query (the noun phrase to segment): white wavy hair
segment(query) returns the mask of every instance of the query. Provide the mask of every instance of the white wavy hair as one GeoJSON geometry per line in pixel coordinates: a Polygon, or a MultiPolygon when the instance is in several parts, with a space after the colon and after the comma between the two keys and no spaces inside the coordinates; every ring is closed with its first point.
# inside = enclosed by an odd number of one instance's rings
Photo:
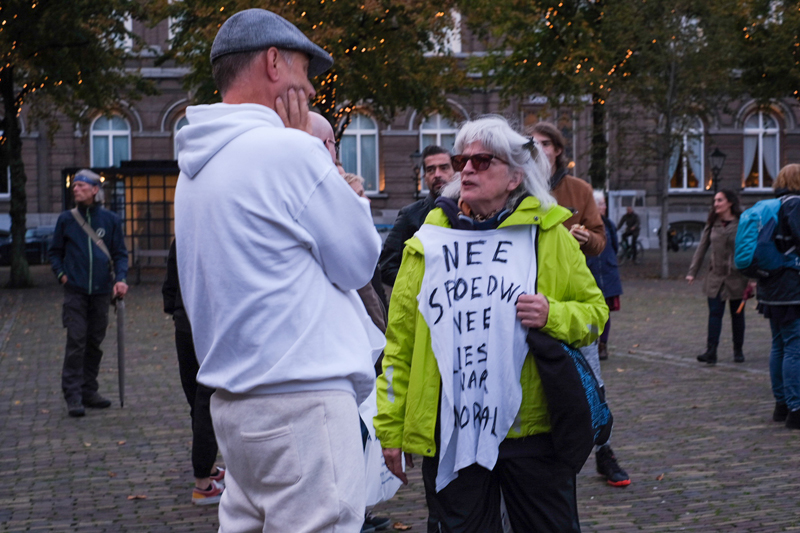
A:
{"type": "MultiPolygon", "coordinates": [[[[558,204],[549,191],[549,180],[551,169],[548,160],[541,155],[529,137],[524,136],[513,129],[504,117],[497,115],[488,115],[463,123],[456,136],[453,153],[459,154],[466,146],[479,141],[488,152],[508,162],[510,172],[522,171],[523,179],[519,187],[511,193],[506,205],[507,208],[513,208],[517,201],[526,193],[538,198],[545,209],[558,204]]],[[[456,179],[443,190],[442,194],[451,198],[460,196],[460,179],[456,179]]]]}

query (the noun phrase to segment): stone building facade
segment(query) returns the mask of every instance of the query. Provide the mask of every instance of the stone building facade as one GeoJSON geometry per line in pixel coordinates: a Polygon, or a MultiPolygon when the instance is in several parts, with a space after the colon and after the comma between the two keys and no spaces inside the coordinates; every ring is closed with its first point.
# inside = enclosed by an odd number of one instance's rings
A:
{"type": "MultiPolygon", "coordinates": [[[[139,33],[152,49],[130,64],[154,83],[160,93],[135,102],[121,101],[110,118],[89,110],[89,127],[84,131],[65,121],[52,139],[27,123],[25,110],[22,115],[24,158],[27,177],[29,227],[51,223],[67,202],[68,169],[87,167],[105,169],[121,167],[123,161],[173,161],[175,132],[186,123],[185,110],[190,100],[180,81],[186,70],[172,65],[155,66],[154,59],[168,44],[170,30],[166,21],[152,28],[133,22],[133,30],[139,33]]],[[[548,109],[545,95],[529,95],[504,104],[495,92],[467,91],[450,96],[449,119],[440,113],[425,117],[411,110],[401,113],[390,123],[381,123],[369,114],[368,108],[357,109],[340,142],[340,157],[347,170],[363,175],[379,229],[392,223],[398,209],[427,192],[413,169],[411,155],[430,143],[452,146],[459,121],[489,113],[500,113],[522,127],[545,118],[556,123],[568,139],[572,174],[588,180],[591,109],[548,109]]],[[[697,119],[670,163],[670,221],[705,220],[713,191],[709,154],[717,147],[727,155],[720,177],[720,188],[740,189],[746,206],[771,194],[771,184],[779,168],[788,163],[800,161],[800,103],[788,98],[763,111],[752,102],[739,102],[727,113],[706,124],[697,119]]],[[[611,216],[616,219],[625,205],[633,205],[646,216],[651,240],[644,245],[654,246],[652,230],[658,227],[658,195],[660,190],[655,166],[645,160],[631,162],[628,146],[616,137],[613,122],[609,128],[609,180],[611,216]]],[[[162,232],[171,233],[171,188],[175,176],[158,182],[139,182],[135,200],[130,173],[112,180],[117,188],[128,187],[130,192],[120,202],[141,202],[139,212],[150,213],[147,202],[161,202],[162,232]],[[161,192],[154,200],[148,190],[158,188],[161,192]],[[127,185],[119,185],[119,180],[128,180],[127,185]]],[[[481,47],[465,32],[452,41],[451,51],[464,59],[481,47]]],[[[0,230],[8,226],[8,183],[0,183],[0,230]]],[[[129,234],[144,232],[141,225],[127,227],[129,234]]],[[[128,205],[127,218],[138,217],[128,205]]],[[[163,244],[162,239],[147,246],[158,248],[163,244]]]]}

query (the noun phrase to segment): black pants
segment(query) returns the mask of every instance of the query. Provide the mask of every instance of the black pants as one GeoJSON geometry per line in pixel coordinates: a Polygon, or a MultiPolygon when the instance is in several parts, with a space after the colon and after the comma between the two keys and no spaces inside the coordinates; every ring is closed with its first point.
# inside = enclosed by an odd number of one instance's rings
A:
{"type": "Polygon", "coordinates": [[[196,379],[199,367],[194,348],[191,332],[176,330],[175,337],[181,382],[188,403],[190,407],[190,414],[192,421],[192,463],[195,478],[208,478],[213,469],[218,450],[210,412],[210,399],[215,390],[198,383],[196,379]]]}
{"type": "MultiPolygon", "coordinates": [[[[717,346],[721,335],[722,323],[725,307],[725,301],[718,296],[715,298],[708,298],[709,313],[707,342],[709,346],[717,346]]],[[[729,303],[731,318],[733,338],[733,343],[735,348],[741,348],[744,340],[745,324],[744,311],[738,315],[736,312],[741,302],[741,299],[733,300],[732,298],[729,303]]]]}
{"type": "Polygon", "coordinates": [[[62,322],[67,331],[67,338],[64,363],[62,371],[62,390],[66,401],[78,401],[90,396],[98,390],[97,378],[103,353],[100,347],[106,333],[110,300],[110,294],[87,295],[65,288],[62,315],[62,322]]]}
{"type": "Polygon", "coordinates": [[[635,261],[637,257],[637,249],[636,245],[638,238],[639,234],[638,231],[634,233],[628,232],[623,233],[622,238],[625,242],[629,243],[630,248],[631,252],[631,258],[635,261]]]}
{"type": "Polygon", "coordinates": [[[475,464],[459,471],[457,478],[450,482],[439,494],[435,490],[435,481],[438,469],[438,457],[423,457],[422,470],[427,502],[431,516],[428,522],[428,533],[444,532],[463,533],[502,533],[500,514],[500,494],[501,488],[512,528],[516,532],[541,533],[576,533],[580,531],[576,493],[576,477],[573,471],[556,457],[553,452],[531,456],[500,458],[492,471],[475,464]]]}

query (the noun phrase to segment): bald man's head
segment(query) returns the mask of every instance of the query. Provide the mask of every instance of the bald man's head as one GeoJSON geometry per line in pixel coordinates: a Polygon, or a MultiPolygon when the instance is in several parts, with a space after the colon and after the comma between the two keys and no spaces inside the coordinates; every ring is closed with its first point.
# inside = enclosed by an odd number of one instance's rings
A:
{"type": "Polygon", "coordinates": [[[320,139],[328,150],[334,163],[337,163],[334,132],[332,127],[328,120],[318,113],[314,112],[310,112],[312,127],[312,135],[320,139]]]}

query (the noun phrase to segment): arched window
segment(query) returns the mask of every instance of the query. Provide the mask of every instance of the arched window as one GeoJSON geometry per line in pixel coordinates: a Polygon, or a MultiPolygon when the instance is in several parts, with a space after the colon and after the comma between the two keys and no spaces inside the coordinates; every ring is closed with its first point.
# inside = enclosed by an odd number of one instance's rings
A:
{"type": "Polygon", "coordinates": [[[97,118],[91,127],[91,159],[93,167],[104,167],[119,166],[121,161],[130,159],[131,150],[130,145],[131,133],[129,123],[119,115],[108,117],[102,116],[97,118]]]}
{"type": "Polygon", "coordinates": [[[176,141],[176,136],[179,130],[184,126],[188,125],[188,120],[184,114],[178,121],[176,121],[173,132],[173,148],[174,160],[175,158],[177,161],[178,153],[176,141]]]}
{"type": "Polygon", "coordinates": [[[680,144],[674,148],[670,158],[669,171],[671,176],[670,189],[677,190],[702,190],[708,187],[711,183],[705,183],[704,174],[704,140],[703,125],[700,120],[694,119],[691,126],[681,137],[680,144]]]}
{"type": "Polygon", "coordinates": [[[340,159],[346,172],[353,173],[361,176],[365,179],[364,186],[365,192],[379,192],[378,167],[378,132],[377,123],[368,116],[361,114],[356,114],[352,118],[350,123],[342,135],[340,142],[340,159]]]}
{"type": "MultiPolygon", "coordinates": [[[[420,153],[426,147],[432,145],[438,145],[452,153],[457,130],[456,126],[449,120],[438,113],[424,119],[420,124],[420,153]]],[[[420,179],[420,193],[427,193],[428,189],[424,179],[420,179]]]]}
{"type": "Polygon", "coordinates": [[[452,151],[457,131],[456,126],[449,120],[443,117],[439,114],[435,114],[423,120],[420,125],[420,151],[430,145],[438,145],[448,150],[452,151]]]}
{"type": "Polygon", "coordinates": [[[770,188],[779,170],[779,124],[776,118],[767,113],[760,111],[749,116],[744,122],[743,183],[743,187],[757,189],[770,188]]]}

